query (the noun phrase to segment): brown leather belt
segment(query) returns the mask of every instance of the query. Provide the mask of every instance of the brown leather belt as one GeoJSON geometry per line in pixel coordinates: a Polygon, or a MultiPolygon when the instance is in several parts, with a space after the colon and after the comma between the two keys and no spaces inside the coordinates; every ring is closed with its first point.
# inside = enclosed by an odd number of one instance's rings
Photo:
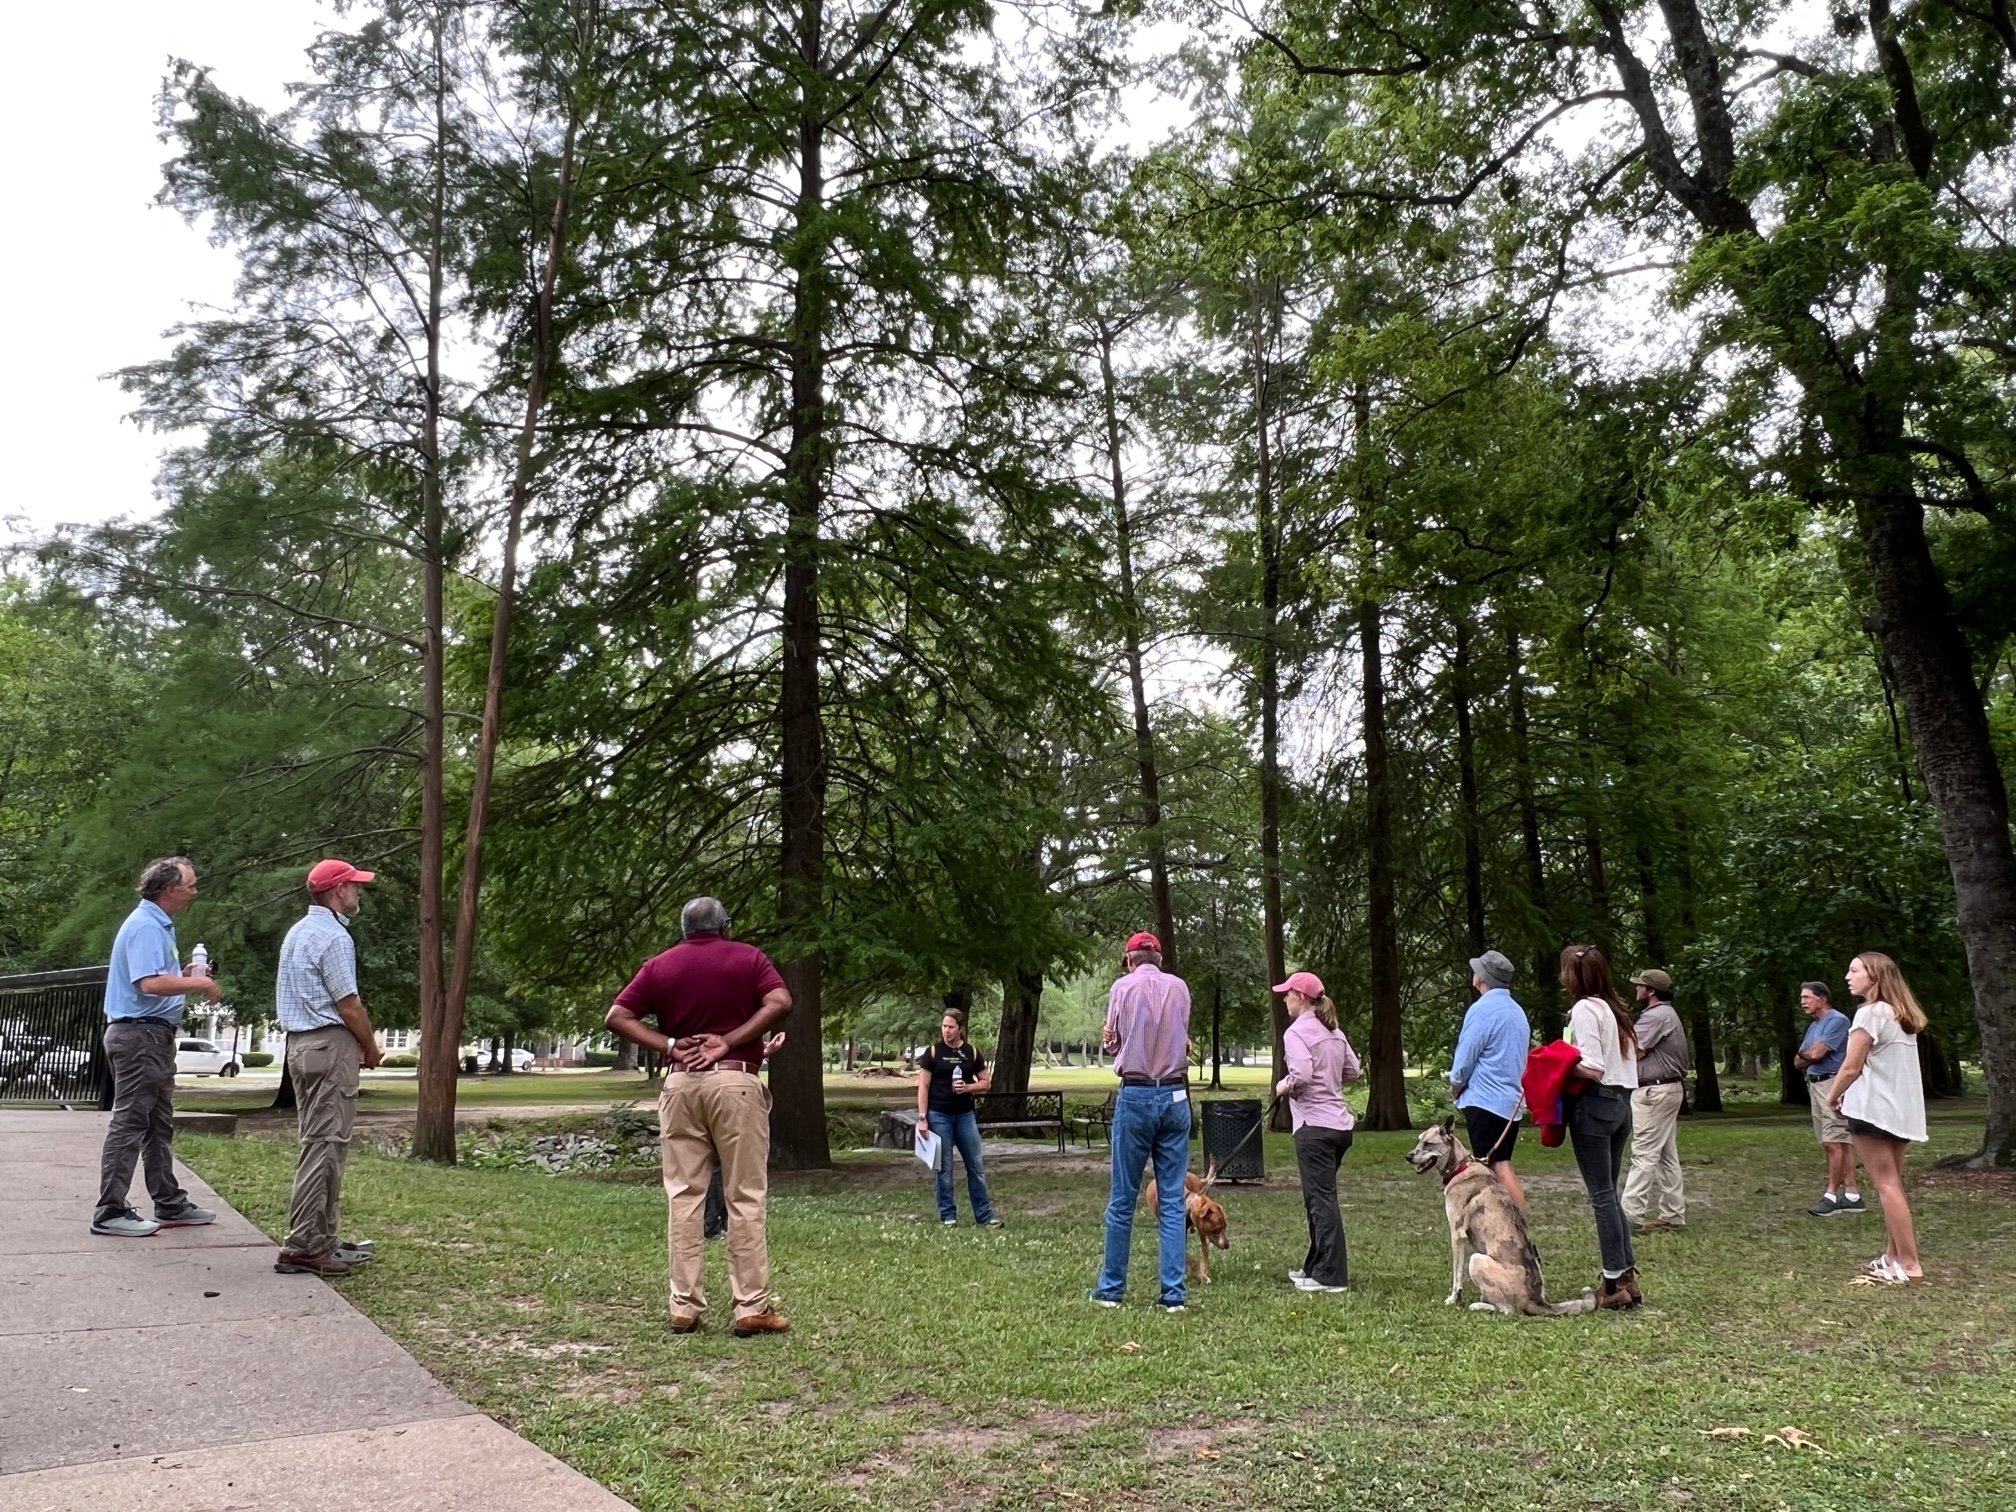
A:
{"type": "Polygon", "coordinates": [[[1684,1081],[1684,1076],[1678,1076],[1654,1079],[1641,1079],[1638,1085],[1642,1088],[1648,1088],[1678,1083],[1684,1081]]]}
{"type": "Polygon", "coordinates": [[[754,1074],[760,1070],[760,1064],[735,1059],[724,1059],[709,1067],[697,1068],[690,1068],[674,1064],[667,1067],[670,1074],[703,1074],[709,1071],[724,1069],[735,1069],[754,1074]]]}

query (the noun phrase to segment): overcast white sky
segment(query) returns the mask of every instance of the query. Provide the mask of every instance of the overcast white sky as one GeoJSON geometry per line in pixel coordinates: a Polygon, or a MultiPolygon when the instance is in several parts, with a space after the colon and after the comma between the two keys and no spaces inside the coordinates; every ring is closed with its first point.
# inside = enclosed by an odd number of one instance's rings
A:
{"type": "Polygon", "coordinates": [[[0,502],[0,542],[24,527],[37,535],[64,521],[97,521],[155,509],[151,483],[164,441],[122,419],[129,401],[103,374],[163,351],[160,332],[186,316],[192,301],[220,302],[228,295],[234,263],[173,212],[152,204],[166,150],[156,137],[153,101],[171,55],[210,65],[224,86],[270,106],[284,103],[283,84],[306,74],[302,51],[328,13],[314,0],[102,0],[84,9],[39,4],[10,10],[8,84],[0,93],[0,138],[9,145],[10,229],[0,240],[0,286],[8,292],[8,359],[0,368],[0,443],[5,443],[0,502]]]}

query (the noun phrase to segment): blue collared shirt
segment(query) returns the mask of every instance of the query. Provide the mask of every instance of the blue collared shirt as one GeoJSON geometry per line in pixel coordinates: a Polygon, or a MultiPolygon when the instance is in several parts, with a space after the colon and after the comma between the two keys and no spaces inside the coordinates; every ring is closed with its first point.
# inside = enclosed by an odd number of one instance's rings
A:
{"type": "Polygon", "coordinates": [[[358,992],[356,950],[345,920],[323,905],[311,905],[304,916],[290,928],[280,949],[275,994],[276,1015],[284,1031],[295,1032],[343,1025],[335,1004],[358,992]]]}
{"type": "Polygon", "coordinates": [[[1851,1028],[1850,1019],[1839,1010],[1831,1008],[1810,1023],[1800,1047],[1801,1052],[1810,1053],[1824,1042],[1828,1052],[1822,1058],[1808,1062],[1803,1072],[1809,1080],[1825,1080],[1834,1076],[1840,1069],[1844,1059],[1851,1028]]]}
{"type": "Polygon", "coordinates": [[[1458,1106],[1482,1108],[1508,1120],[1517,1115],[1531,1033],[1526,1014],[1507,990],[1501,988],[1485,992],[1467,1009],[1449,1076],[1451,1087],[1458,1090],[1458,1106]]]}
{"type": "Polygon", "coordinates": [[[143,899],[121,925],[111,949],[104,1010],[108,1021],[153,1020],[179,1026],[183,1016],[184,995],[157,996],[140,991],[138,983],[149,976],[182,976],[173,920],[155,902],[143,899]]]}

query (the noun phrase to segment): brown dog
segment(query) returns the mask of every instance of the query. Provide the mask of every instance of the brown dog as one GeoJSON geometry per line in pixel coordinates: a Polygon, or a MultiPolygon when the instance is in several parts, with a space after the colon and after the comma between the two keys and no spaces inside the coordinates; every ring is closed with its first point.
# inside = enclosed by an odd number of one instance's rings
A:
{"type": "MultiPolygon", "coordinates": [[[[1199,1253],[1190,1263],[1191,1270],[1204,1284],[1209,1284],[1208,1247],[1230,1250],[1226,1214],[1222,1205],[1207,1196],[1205,1190],[1216,1182],[1215,1157],[1202,1178],[1193,1172],[1185,1173],[1186,1230],[1199,1236],[1199,1253]]],[[[1137,1211],[1144,1207],[1151,1212],[1156,1210],[1157,1186],[1152,1176],[1139,1195],[1137,1211]]]]}

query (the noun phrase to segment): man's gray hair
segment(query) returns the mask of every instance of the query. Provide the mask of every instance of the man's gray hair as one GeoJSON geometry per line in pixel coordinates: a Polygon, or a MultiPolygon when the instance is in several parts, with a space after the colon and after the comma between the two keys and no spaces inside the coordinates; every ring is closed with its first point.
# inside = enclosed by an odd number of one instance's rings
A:
{"type": "Polygon", "coordinates": [[[681,915],[681,938],[690,938],[696,935],[725,933],[730,925],[730,916],[722,903],[713,897],[701,896],[692,899],[684,905],[681,915]]]}
{"type": "Polygon", "coordinates": [[[1820,981],[1806,981],[1801,984],[1802,991],[1811,992],[1822,1000],[1831,1004],[1832,993],[1827,983],[1820,981]]]}
{"type": "Polygon", "coordinates": [[[193,863],[187,857],[178,856],[152,860],[142,869],[137,886],[138,895],[145,901],[155,901],[169,890],[182,883],[184,867],[193,873],[193,863]]]}

